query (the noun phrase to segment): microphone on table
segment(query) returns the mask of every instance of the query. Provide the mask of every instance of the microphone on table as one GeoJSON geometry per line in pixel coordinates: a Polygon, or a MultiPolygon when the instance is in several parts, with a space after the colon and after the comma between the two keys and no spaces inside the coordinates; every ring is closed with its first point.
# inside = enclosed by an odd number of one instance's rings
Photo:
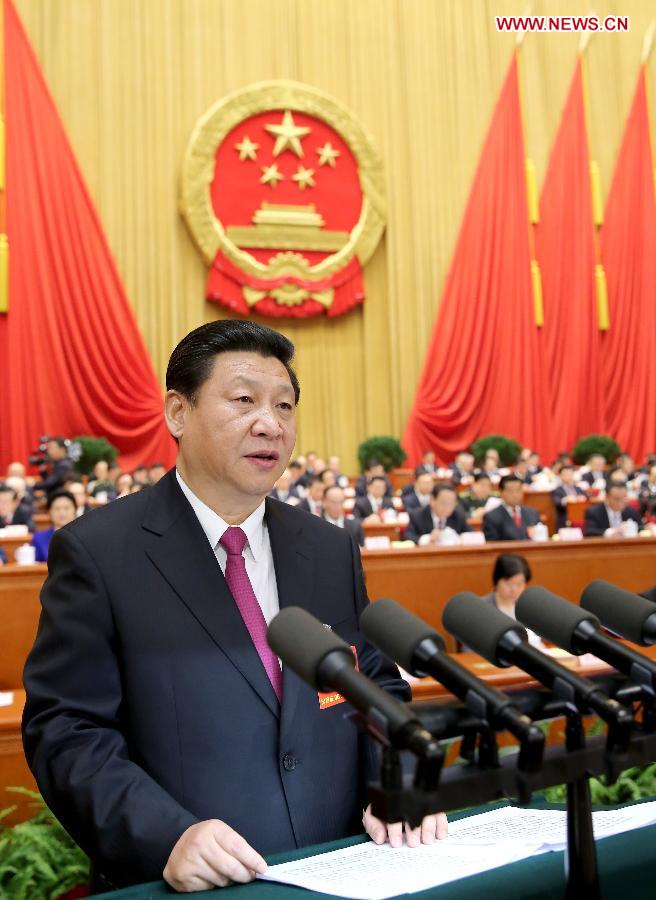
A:
{"type": "MultiPolygon", "coordinates": [[[[601,632],[599,618],[587,609],[583,609],[540,586],[534,586],[526,589],[521,595],[516,606],[516,617],[525,625],[554,644],[576,655],[588,652],[600,658],[625,675],[652,695],[656,694],[656,663],[632,649],[624,646],[601,632]]],[[[656,609],[652,613],[656,618],[656,609]]]]}
{"type": "Polygon", "coordinates": [[[598,579],[592,581],[583,591],[580,598],[581,607],[598,616],[603,625],[630,641],[644,646],[656,644],[656,604],[641,596],[620,588],[604,580],[598,579]]]}
{"type": "Polygon", "coordinates": [[[444,609],[443,624],[450,633],[494,664],[503,667],[516,665],[554,692],[554,696],[573,704],[581,713],[589,709],[609,724],[609,748],[622,752],[626,750],[633,721],[631,713],[615,700],[611,699],[590,680],[576,674],[529,644],[526,631],[522,625],[470,592],[462,592],[451,598],[444,609]]]}
{"type": "Polygon", "coordinates": [[[521,741],[519,768],[528,771],[536,771],[540,768],[544,743],[544,734],[532,721],[517,708],[506,694],[487,684],[446,653],[443,639],[435,629],[391,599],[380,599],[369,605],[362,614],[360,620],[361,629],[367,639],[411,674],[419,677],[429,674],[463,702],[473,714],[489,722],[496,728],[507,729],[521,741]]]}
{"type": "Polygon", "coordinates": [[[406,705],[385,691],[366,676],[355,669],[355,658],[351,648],[334,633],[300,607],[286,607],[279,612],[269,624],[267,635],[269,646],[301,679],[319,691],[337,691],[362,714],[370,731],[383,743],[388,743],[400,750],[409,750],[419,756],[433,755],[439,745],[406,705]]]}

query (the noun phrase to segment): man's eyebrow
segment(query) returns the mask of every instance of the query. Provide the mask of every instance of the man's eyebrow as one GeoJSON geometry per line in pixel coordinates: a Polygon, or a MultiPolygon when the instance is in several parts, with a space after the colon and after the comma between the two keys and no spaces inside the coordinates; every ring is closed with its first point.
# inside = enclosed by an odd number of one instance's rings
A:
{"type": "MultiPolygon", "coordinates": [[[[242,384],[250,388],[262,388],[263,381],[251,378],[243,374],[237,374],[228,379],[227,384],[227,388],[232,388],[237,387],[242,384]]],[[[291,382],[284,382],[274,386],[276,390],[287,393],[294,394],[291,382]]],[[[269,384],[268,376],[264,383],[268,386],[269,384]]]]}

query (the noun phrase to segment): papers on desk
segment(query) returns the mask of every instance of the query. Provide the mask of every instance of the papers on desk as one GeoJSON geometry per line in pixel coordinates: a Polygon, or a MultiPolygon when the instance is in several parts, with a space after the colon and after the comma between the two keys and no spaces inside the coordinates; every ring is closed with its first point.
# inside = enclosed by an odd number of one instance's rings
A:
{"type": "MultiPolygon", "coordinates": [[[[557,810],[538,810],[504,807],[450,823],[448,839],[415,848],[392,848],[389,844],[379,845],[369,842],[271,867],[259,878],[293,885],[315,891],[358,900],[378,900],[428,889],[545,852],[566,847],[566,812],[557,810]]],[[[593,827],[597,839],[656,823],[656,801],[626,808],[593,813],[593,827]]]]}
{"type": "Polygon", "coordinates": [[[0,692],[0,707],[4,707],[13,705],[14,699],[14,694],[11,690],[7,692],[0,692]]]}

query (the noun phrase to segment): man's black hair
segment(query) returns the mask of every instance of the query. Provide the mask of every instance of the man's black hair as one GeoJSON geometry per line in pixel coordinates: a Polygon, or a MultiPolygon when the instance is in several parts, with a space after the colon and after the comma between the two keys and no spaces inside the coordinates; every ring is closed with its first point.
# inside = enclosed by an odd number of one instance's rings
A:
{"type": "Polygon", "coordinates": [[[18,494],[16,490],[10,486],[6,484],[0,483],[0,493],[10,493],[14,501],[18,499],[18,494]]]}
{"type": "Polygon", "coordinates": [[[491,481],[490,475],[486,472],[482,470],[479,471],[474,474],[474,482],[479,482],[485,480],[491,481]]]}
{"type": "Polygon", "coordinates": [[[523,574],[528,584],[533,576],[530,567],[526,559],[522,555],[511,553],[506,553],[498,556],[495,561],[492,577],[493,585],[496,586],[501,579],[507,579],[519,574],[523,574]]]}
{"type": "Polygon", "coordinates": [[[268,327],[248,320],[222,320],[205,324],[195,329],[184,337],[173,350],[167,367],[166,378],[166,390],[174,390],[186,397],[194,405],[199,390],[211,375],[216,357],[220,353],[237,351],[257,353],[264,357],[275,357],[286,367],[293,388],[296,404],[300,396],[299,382],[291,364],[294,354],[294,345],[283,335],[268,327]]]}
{"type": "Polygon", "coordinates": [[[65,490],[55,490],[47,497],[46,507],[48,511],[55,501],[60,498],[64,498],[69,499],[77,511],[77,501],[73,494],[65,490]]]}
{"type": "Polygon", "coordinates": [[[521,479],[517,476],[513,474],[509,474],[502,477],[499,482],[499,490],[501,491],[510,483],[515,482],[522,483],[521,479]]]}
{"type": "Polygon", "coordinates": [[[606,487],[606,494],[608,494],[612,489],[616,488],[620,488],[624,490],[628,490],[626,482],[617,480],[608,480],[606,487]]]}
{"type": "Polygon", "coordinates": [[[457,496],[457,491],[455,487],[450,483],[437,483],[433,488],[431,493],[433,498],[437,498],[442,492],[449,491],[457,496]]]}
{"type": "Polygon", "coordinates": [[[380,481],[384,482],[387,487],[387,479],[384,475],[376,474],[378,475],[371,476],[368,480],[368,485],[372,484],[376,481],[380,481]]]}

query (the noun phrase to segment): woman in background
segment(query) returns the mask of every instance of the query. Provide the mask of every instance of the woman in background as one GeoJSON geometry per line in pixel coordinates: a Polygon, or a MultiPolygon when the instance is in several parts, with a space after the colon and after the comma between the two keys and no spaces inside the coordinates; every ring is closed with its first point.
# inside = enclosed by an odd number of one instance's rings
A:
{"type": "MultiPolygon", "coordinates": [[[[513,553],[506,553],[498,556],[495,561],[492,576],[493,590],[482,598],[486,602],[490,603],[515,620],[515,606],[521,594],[531,581],[532,573],[529,564],[523,556],[513,553]]],[[[534,646],[544,650],[544,645],[540,637],[529,629],[527,629],[529,642],[534,646]]]]}
{"type": "Polygon", "coordinates": [[[54,491],[49,497],[47,503],[47,508],[52,526],[46,530],[34,533],[32,537],[32,544],[35,548],[35,562],[47,562],[49,543],[55,531],[73,521],[77,516],[77,505],[75,497],[68,491],[54,491]]]}

